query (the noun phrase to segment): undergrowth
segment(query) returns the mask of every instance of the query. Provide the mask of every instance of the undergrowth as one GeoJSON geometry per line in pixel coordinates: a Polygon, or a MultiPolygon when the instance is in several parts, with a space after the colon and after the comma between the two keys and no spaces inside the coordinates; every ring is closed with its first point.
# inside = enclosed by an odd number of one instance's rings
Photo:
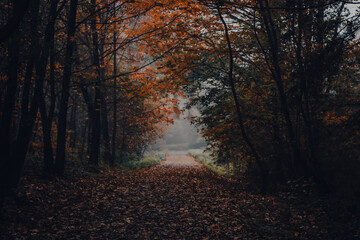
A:
{"type": "Polygon", "coordinates": [[[235,175],[234,167],[231,163],[227,164],[221,164],[217,163],[215,158],[206,153],[202,152],[194,151],[190,151],[190,153],[194,158],[196,161],[202,164],[209,170],[219,175],[230,177],[235,175]]]}
{"type": "Polygon", "coordinates": [[[149,152],[151,153],[146,153],[141,159],[137,160],[132,160],[119,163],[120,167],[121,167],[127,170],[138,170],[142,168],[153,166],[160,164],[161,162],[165,160],[165,154],[161,152],[149,152]]]}

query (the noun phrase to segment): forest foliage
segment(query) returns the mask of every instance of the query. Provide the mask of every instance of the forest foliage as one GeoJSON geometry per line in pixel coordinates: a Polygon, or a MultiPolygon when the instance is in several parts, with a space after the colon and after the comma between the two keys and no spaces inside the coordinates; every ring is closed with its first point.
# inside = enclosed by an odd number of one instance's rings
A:
{"type": "Polygon", "coordinates": [[[261,177],[264,190],[272,183],[279,183],[302,176],[311,177],[324,189],[342,189],[359,195],[360,163],[359,41],[360,13],[355,10],[357,1],[309,0],[286,1],[248,0],[227,1],[217,0],[130,0],[47,0],[15,1],[8,0],[0,2],[0,55],[3,60],[0,64],[0,176],[2,192],[17,187],[25,162],[33,158],[42,159],[44,176],[63,175],[70,156],[84,160],[93,170],[103,163],[112,166],[134,154],[141,157],[146,147],[164,134],[167,125],[172,123],[172,113],[180,113],[175,96],[187,96],[190,100],[189,106],[196,106],[200,111],[200,116],[193,118],[193,123],[198,125],[208,144],[208,148],[219,162],[232,162],[234,166],[246,167],[247,174],[261,177]]]}

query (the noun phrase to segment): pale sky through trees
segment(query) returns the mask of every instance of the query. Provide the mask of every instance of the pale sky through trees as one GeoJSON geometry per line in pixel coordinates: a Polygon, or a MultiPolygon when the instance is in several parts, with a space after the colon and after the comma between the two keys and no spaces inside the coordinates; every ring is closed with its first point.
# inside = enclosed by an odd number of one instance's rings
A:
{"type": "MultiPolygon", "coordinates": [[[[183,151],[191,149],[197,149],[202,148],[206,146],[205,141],[200,134],[195,126],[190,123],[190,117],[198,114],[198,111],[196,109],[192,108],[191,110],[187,110],[182,113],[178,118],[174,118],[174,124],[167,127],[167,131],[164,137],[158,141],[157,145],[164,150],[183,150],[183,151]]],[[[181,100],[180,106],[184,109],[185,100],[181,100]]]]}

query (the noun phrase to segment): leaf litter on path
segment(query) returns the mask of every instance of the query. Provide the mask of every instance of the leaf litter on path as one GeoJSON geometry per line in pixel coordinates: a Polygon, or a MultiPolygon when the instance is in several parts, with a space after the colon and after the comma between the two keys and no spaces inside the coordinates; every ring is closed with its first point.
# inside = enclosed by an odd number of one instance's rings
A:
{"type": "Polygon", "coordinates": [[[209,171],[186,154],[171,153],[163,164],[129,173],[118,168],[104,171],[99,176],[72,176],[62,179],[46,181],[34,176],[25,176],[24,185],[27,200],[22,204],[7,203],[4,210],[4,218],[1,228],[3,239],[356,239],[359,234],[357,226],[359,219],[353,216],[349,221],[337,221],[336,216],[332,216],[325,201],[317,198],[298,199],[286,196],[264,195],[245,190],[242,181],[216,175],[209,171]]]}

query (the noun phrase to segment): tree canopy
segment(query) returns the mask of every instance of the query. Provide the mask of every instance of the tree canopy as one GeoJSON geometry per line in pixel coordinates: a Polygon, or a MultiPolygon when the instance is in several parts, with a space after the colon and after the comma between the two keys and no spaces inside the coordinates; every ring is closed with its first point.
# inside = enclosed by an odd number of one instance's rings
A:
{"type": "Polygon", "coordinates": [[[164,134],[175,113],[181,113],[176,96],[185,96],[191,100],[188,107],[195,106],[200,110],[200,115],[192,119],[207,141],[208,149],[218,161],[231,163],[235,166],[246,166],[242,171],[261,178],[264,191],[271,185],[301,176],[312,177],[324,189],[344,188],[355,189],[359,180],[360,159],[359,42],[360,13],[356,8],[358,1],[308,0],[287,1],[251,0],[226,1],[214,0],[130,0],[46,0],[16,1],[9,0],[0,2],[0,55],[3,60],[0,64],[0,170],[2,192],[17,187],[25,164],[33,159],[40,160],[44,176],[63,175],[68,162],[75,156],[94,170],[102,164],[113,166],[134,156],[141,156],[147,147],[164,134]]]}

